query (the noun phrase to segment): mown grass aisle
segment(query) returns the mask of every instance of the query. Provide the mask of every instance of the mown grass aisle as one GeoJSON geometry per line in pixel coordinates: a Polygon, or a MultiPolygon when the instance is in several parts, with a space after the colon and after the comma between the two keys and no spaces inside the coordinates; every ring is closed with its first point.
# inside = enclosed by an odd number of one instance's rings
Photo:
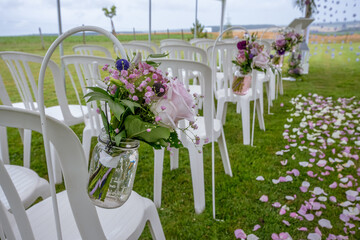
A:
{"type": "MultiPolygon", "coordinates": [[[[274,185],[272,192],[263,192],[258,201],[263,202],[264,208],[273,207],[280,217],[278,225],[284,225],[283,232],[275,232],[271,234],[271,239],[292,239],[291,236],[304,239],[357,239],[359,235],[360,217],[360,201],[358,180],[360,175],[360,168],[358,163],[360,150],[360,100],[356,98],[340,98],[336,100],[331,97],[325,97],[309,93],[308,96],[299,95],[291,100],[292,108],[288,110],[289,116],[284,127],[283,138],[288,142],[276,155],[280,156],[279,166],[282,165],[286,173],[270,180],[274,185]],[[289,184],[297,186],[299,188],[290,189],[283,194],[277,194],[276,189],[289,184]]],[[[234,234],[239,238],[245,238],[244,230],[238,229],[234,234]]],[[[261,232],[261,223],[255,225],[252,234],[261,232]]],[[[259,175],[257,181],[269,180],[259,175]]],[[[250,234],[246,239],[256,239],[255,235],[250,234]]]]}

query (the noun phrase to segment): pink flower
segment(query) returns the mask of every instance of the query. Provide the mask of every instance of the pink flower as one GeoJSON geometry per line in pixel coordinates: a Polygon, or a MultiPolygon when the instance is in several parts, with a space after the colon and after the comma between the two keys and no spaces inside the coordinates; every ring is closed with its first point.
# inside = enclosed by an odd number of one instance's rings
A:
{"type": "Polygon", "coordinates": [[[276,46],[278,47],[282,47],[286,44],[285,37],[283,35],[280,35],[276,36],[276,46]]]}
{"type": "Polygon", "coordinates": [[[269,59],[269,55],[265,52],[261,52],[261,53],[254,57],[253,60],[255,66],[260,68],[265,69],[268,65],[269,59]]]}
{"type": "Polygon", "coordinates": [[[178,121],[184,119],[193,122],[195,121],[194,117],[195,115],[192,109],[192,107],[194,104],[192,96],[188,93],[181,81],[176,79],[177,80],[170,81],[166,95],[150,108],[156,115],[160,116],[162,120],[161,122],[171,127],[176,128],[178,121]],[[163,110],[164,106],[166,108],[163,110]]]}
{"type": "Polygon", "coordinates": [[[131,98],[135,101],[138,101],[140,99],[135,95],[131,98]]]}

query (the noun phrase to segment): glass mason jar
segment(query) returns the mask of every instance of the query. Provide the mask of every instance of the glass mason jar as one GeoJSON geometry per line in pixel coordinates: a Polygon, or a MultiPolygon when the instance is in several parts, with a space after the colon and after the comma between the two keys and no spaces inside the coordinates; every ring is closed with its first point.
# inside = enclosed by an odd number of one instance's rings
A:
{"type": "Polygon", "coordinates": [[[247,73],[246,75],[242,74],[240,70],[236,70],[234,74],[234,77],[232,85],[232,89],[234,93],[234,94],[241,95],[246,95],[250,88],[251,88],[252,72],[247,73]]]}
{"type": "Polygon", "coordinates": [[[126,202],[130,195],[133,187],[138,161],[138,148],[140,144],[138,140],[126,139],[120,142],[119,146],[115,146],[109,143],[109,138],[107,133],[103,130],[98,138],[98,142],[93,151],[91,160],[90,161],[89,171],[88,194],[93,203],[99,207],[108,208],[114,208],[119,207],[126,202]]]}

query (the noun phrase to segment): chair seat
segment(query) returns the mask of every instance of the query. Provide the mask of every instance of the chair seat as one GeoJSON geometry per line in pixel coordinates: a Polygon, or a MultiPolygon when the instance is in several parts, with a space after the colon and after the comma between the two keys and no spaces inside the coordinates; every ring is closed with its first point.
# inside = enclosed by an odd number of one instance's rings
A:
{"type": "MultiPolygon", "coordinates": [[[[13,165],[5,165],[5,167],[11,177],[12,180],[25,208],[27,208],[40,196],[50,196],[50,190],[49,183],[44,179],[39,177],[37,173],[30,169],[21,166],[13,165]]],[[[4,205],[6,209],[11,209],[2,189],[0,187],[0,200],[4,205]]]]}
{"type": "MultiPolygon", "coordinates": [[[[253,97],[252,90],[250,87],[247,94],[243,95],[237,95],[232,93],[232,89],[231,88],[227,88],[227,89],[223,89],[217,90],[215,94],[217,99],[225,98],[228,100],[230,100],[235,103],[236,102],[240,100],[253,100],[253,97]],[[226,91],[227,90],[227,94],[225,96],[226,91]]],[[[259,99],[260,97],[260,92],[258,89],[257,93],[257,97],[255,98],[259,99]]]]}
{"type": "MultiPolygon", "coordinates": [[[[146,212],[144,209],[146,209],[149,199],[144,198],[133,191],[132,192],[127,202],[122,206],[116,209],[107,209],[96,207],[97,212],[103,229],[107,239],[128,239],[130,233],[137,233],[133,235],[140,235],[145,225],[144,219],[146,212]],[[144,226],[140,227],[142,220],[144,226]]],[[[36,239],[41,240],[57,239],[52,207],[51,197],[30,208],[26,211],[36,239]]],[[[67,192],[63,191],[57,195],[60,215],[62,234],[63,239],[69,239],[73,240],[77,239],[81,239],[69,202],[67,192]]],[[[21,239],[20,235],[18,235],[19,239],[21,239]]],[[[19,234],[17,231],[15,234],[19,234]]]]}
{"type": "MultiPolygon", "coordinates": [[[[69,126],[75,125],[84,122],[83,113],[86,117],[88,114],[88,110],[86,106],[82,105],[80,109],[79,105],[68,105],[72,116],[73,116],[71,121],[68,120],[66,123],[69,126]],[[81,108],[82,108],[83,112],[82,114],[81,108]]],[[[53,106],[51,107],[47,107],[45,111],[47,115],[53,117],[58,120],[64,122],[64,119],[60,106],[53,106]]],[[[25,105],[22,101],[17,103],[13,103],[12,106],[18,108],[26,109],[25,105]]],[[[34,106],[37,111],[37,104],[35,101],[34,106]]]]}

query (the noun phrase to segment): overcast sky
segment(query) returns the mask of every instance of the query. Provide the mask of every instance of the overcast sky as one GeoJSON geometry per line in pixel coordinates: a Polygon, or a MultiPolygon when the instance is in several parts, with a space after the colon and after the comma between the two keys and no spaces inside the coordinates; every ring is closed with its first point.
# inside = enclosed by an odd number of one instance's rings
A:
{"type": "MultiPolygon", "coordinates": [[[[73,27],[79,26],[83,24],[99,26],[109,30],[111,30],[110,20],[104,16],[102,8],[111,6],[114,4],[117,8],[117,15],[113,18],[116,31],[132,31],[134,26],[136,30],[143,31],[148,30],[148,12],[149,0],[61,0],[61,14],[62,18],[63,32],[73,27]]],[[[40,26],[43,33],[58,33],[57,4],[57,0],[0,0],[0,36],[5,36],[29,34],[37,34],[40,26]]],[[[299,10],[293,7],[292,0],[227,0],[225,18],[225,23],[229,22],[233,25],[264,24],[287,25],[294,19],[303,15],[299,10]]],[[[194,21],[195,17],[195,0],[152,0],[152,30],[181,29],[189,29],[194,21]]],[[[221,2],[217,0],[198,0],[198,20],[205,26],[220,24],[221,2]]],[[[360,2],[357,0],[340,0],[341,4],[346,2],[353,3],[360,2]]],[[[328,0],[329,3],[334,1],[328,0]]],[[[320,2],[325,0],[317,0],[320,2]]]]}

